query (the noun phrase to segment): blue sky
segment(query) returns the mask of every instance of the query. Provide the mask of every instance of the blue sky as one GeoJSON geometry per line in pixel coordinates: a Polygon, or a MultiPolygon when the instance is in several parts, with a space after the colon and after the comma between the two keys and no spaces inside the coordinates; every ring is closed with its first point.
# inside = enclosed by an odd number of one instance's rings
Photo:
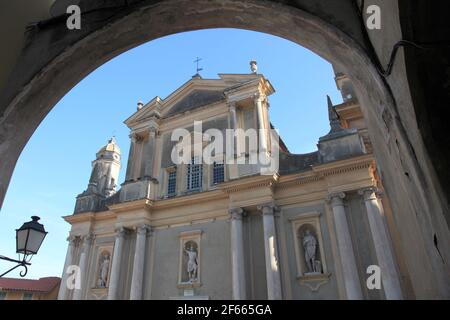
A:
{"type": "MultiPolygon", "coordinates": [[[[34,257],[27,278],[61,275],[67,248],[66,240],[70,227],[61,217],[72,213],[76,196],[86,188],[96,151],[114,134],[122,151],[122,166],[119,182],[123,181],[129,146],[128,129],[122,122],[136,110],[136,103],[140,100],[147,102],[157,95],[164,98],[196,74],[194,59],[201,56],[202,78],[217,78],[217,73],[249,73],[249,60],[258,60],[259,73],[264,74],[276,89],[276,93],[269,98],[271,103],[270,114],[273,123],[292,153],[314,152],[318,138],[328,132],[326,94],[330,95],[336,104],[342,101],[335,84],[331,65],[318,56],[296,44],[280,38],[256,32],[232,29],[212,29],[178,34],[158,39],[124,53],[97,69],[78,84],[60,101],[40,125],[26,146],[16,166],[0,215],[0,254],[15,258],[15,229],[19,227],[33,215],[38,215],[49,233],[38,255],[34,257]]],[[[0,262],[0,272],[11,265],[0,262]]],[[[19,277],[18,272],[9,273],[9,277],[19,277]]]]}

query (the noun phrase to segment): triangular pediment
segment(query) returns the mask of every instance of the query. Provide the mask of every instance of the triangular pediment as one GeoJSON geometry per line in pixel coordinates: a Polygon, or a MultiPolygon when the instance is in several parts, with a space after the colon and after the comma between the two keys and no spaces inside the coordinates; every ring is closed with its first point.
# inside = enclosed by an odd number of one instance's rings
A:
{"type": "Polygon", "coordinates": [[[228,85],[220,79],[203,79],[200,77],[194,77],[173,92],[165,99],[161,109],[161,116],[164,118],[196,109],[196,108],[220,101],[224,99],[223,91],[227,88],[228,85]]]}
{"type": "Polygon", "coordinates": [[[222,90],[198,89],[194,89],[188,93],[174,104],[165,110],[164,109],[163,117],[169,117],[178,114],[193,110],[197,108],[211,104],[225,99],[223,92],[222,90]]]}
{"type": "Polygon", "coordinates": [[[160,112],[161,108],[161,105],[163,101],[160,97],[157,96],[145,105],[139,110],[137,110],[134,114],[124,121],[125,124],[129,127],[133,126],[135,124],[146,121],[153,118],[158,120],[161,116],[160,112]]]}
{"type": "Polygon", "coordinates": [[[125,122],[130,128],[143,123],[149,120],[154,119],[167,118],[203,107],[215,103],[226,100],[225,91],[230,88],[236,89],[247,84],[250,84],[263,78],[263,75],[258,75],[220,74],[220,79],[203,79],[198,74],[170,94],[167,98],[163,99],[157,97],[138,110],[131,116],[125,122]]]}

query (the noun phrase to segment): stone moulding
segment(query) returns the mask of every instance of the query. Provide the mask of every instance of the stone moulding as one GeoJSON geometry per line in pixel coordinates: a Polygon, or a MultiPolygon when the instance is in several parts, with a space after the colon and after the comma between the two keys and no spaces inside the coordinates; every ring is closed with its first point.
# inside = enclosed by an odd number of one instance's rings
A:
{"type": "Polygon", "coordinates": [[[220,186],[220,190],[221,189],[228,194],[245,190],[253,189],[263,187],[272,187],[278,182],[279,178],[279,174],[275,174],[272,176],[265,176],[259,175],[230,181],[225,183],[220,186]]]}
{"type": "Polygon", "coordinates": [[[153,203],[153,210],[177,207],[180,206],[188,205],[194,202],[195,203],[212,201],[226,198],[226,195],[219,189],[214,190],[186,195],[155,201],[153,203]]]}
{"type": "Polygon", "coordinates": [[[177,286],[178,289],[191,289],[198,288],[202,286],[202,284],[198,282],[194,282],[192,283],[178,283],[177,286]]]}
{"type": "Polygon", "coordinates": [[[301,185],[316,182],[321,180],[323,178],[316,174],[312,174],[314,175],[302,176],[298,177],[293,180],[281,181],[276,185],[276,189],[284,189],[297,186],[297,185],[301,185]]]}
{"type": "Polygon", "coordinates": [[[108,293],[108,288],[91,288],[90,291],[92,296],[96,298],[94,299],[101,300],[102,300],[106,298],[108,293]]]}
{"type": "Polygon", "coordinates": [[[203,232],[203,230],[193,230],[191,231],[187,231],[179,233],[179,237],[182,238],[197,236],[200,236],[203,232]]]}
{"type": "Polygon", "coordinates": [[[323,177],[355,171],[363,169],[368,169],[373,165],[374,161],[373,155],[369,154],[370,155],[365,155],[359,158],[354,158],[333,162],[322,165],[316,166],[312,168],[313,172],[314,172],[320,176],[323,177]]]}
{"type": "Polygon", "coordinates": [[[326,273],[324,274],[315,274],[299,276],[298,275],[297,279],[301,285],[308,287],[311,291],[316,292],[320,289],[321,286],[329,282],[330,276],[331,278],[331,273],[326,273]]]}

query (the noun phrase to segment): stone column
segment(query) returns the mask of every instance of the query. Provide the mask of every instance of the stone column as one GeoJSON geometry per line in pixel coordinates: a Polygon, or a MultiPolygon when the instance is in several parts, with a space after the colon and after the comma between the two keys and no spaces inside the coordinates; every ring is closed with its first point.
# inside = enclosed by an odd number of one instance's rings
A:
{"type": "Polygon", "coordinates": [[[268,148],[267,129],[265,126],[264,119],[264,113],[263,106],[262,102],[263,100],[260,94],[255,94],[254,102],[257,110],[258,123],[258,127],[259,131],[258,131],[259,140],[260,152],[271,150],[268,148]]]}
{"type": "Polygon", "coordinates": [[[350,233],[343,201],[345,197],[344,193],[329,194],[327,199],[332,208],[336,229],[336,233],[342,268],[347,299],[352,300],[359,300],[363,299],[359,277],[350,233]]]}
{"type": "Polygon", "coordinates": [[[234,162],[235,156],[240,157],[245,156],[245,138],[242,133],[239,127],[237,116],[237,105],[236,107],[237,102],[230,102],[228,105],[229,107],[231,122],[230,126],[233,131],[233,135],[229,137],[227,135],[227,139],[232,139],[233,143],[233,150],[228,150],[226,151],[234,153],[229,155],[234,162]]]}
{"type": "Polygon", "coordinates": [[[244,251],[243,228],[242,222],[244,211],[242,208],[234,208],[229,210],[231,217],[231,247],[232,269],[232,278],[233,300],[246,300],[246,289],[245,268],[244,251]]]}
{"type": "Polygon", "coordinates": [[[135,135],[131,135],[129,136],[131,141],[130,143],[130,147],[128,159],[126,172],[126,176],[125,181],[129,181],[129,180],[133,179],[133,171],[134,173],[133,166],[134,156],[134,152],[136,141],[135,135]]]}
{"type": "Polygon", "coordinates": [[[237,117],[236,102],[231,102],[229,103],[229,107],[231,118],[231,129],[237,129],[238,125],[237,121],[237,117]]]}
{"type": "Polygon", "coordinates": [[[374,186],[359,191],[359,194],[363,196],[367,212],[371,233],[379,266],[381,270],[381,278],[386,299],[391,300],[399,300],[403,299],[400,283],[391,243],[383,213],[379,205],[377,195],[379,194],[374,186]]]}
{"type": "Polygon", "coordinates": [[[124,239],[127,232],[126,228],[121,227],[121,228],[117,230],[115,243],[112,263],[111,274],[109,285],[108,296],[108,300],[114,300],[118,299],[118,291],[120,276],[121,263],[123,252],[124,239]]]}
{"type": "Polygon", "coordinates": [[[144,175],[144,165],[145,161],[144,156],[144,138],[140,135],[136,134],[135,137],[134,151],[133,158],[133,171],[132,175],[134,180],[135,179],[142,178],[144,175]]]}
{"type": "Polygon", "coordinates": [[[73,296],[73,300],[79,300],[83,299],[83,293],[87,287],[88,275],[88,271],[87,269],[89,254],[92,244],[95,235],[90,234],[83,237],[83,243],[82,250],[80,256],[79,266],[80,278],[80,288],[75,288],[73,296]]]}
{"type": "Polygon", "coordinates": [[[68,273],[67,275],[68,268],[73,262],[73,255],[76,244],[78,238],[74,236],[69,236],[67,239],[69,243],[66,255],[63,272],[61,279],[60,287],[59,289],[58,296],[58,300],[63,300],[67,299],[67,289],[68,291],[67,285],[68,273]]]}
{"type": "Polygon", "coordinates": [[[270,203],[268,205],[258,206],[258,210],[262,212],[263,221],[264,241],[265,252],[266,274],[268,298],[270,300],[282,300],[281,283],[281,278],[279,264],[277,243],[274,214],[276,207],[270,203]]]}
{"type": "Polygon", "coordinates": [[[136,234],[137,232],[136,244],[133,267],[130,297],[130,300],[141,300],[143,292],[143,286],[144,270],[146,247],[146,240],[147,236],[150,231],[150,227],[147,225],[142,225],[137,227],[136,234]]]}
{"type": "Polygon", "coordinates": [[[145,153],[143,159],[144,157],[144,176],[147,177],[153,177],[153,168],[155,156],[156,136],[157,132],[156,128],[150,128],[149,130],[149,134],[147,143],[144,150],[145,153]]]}

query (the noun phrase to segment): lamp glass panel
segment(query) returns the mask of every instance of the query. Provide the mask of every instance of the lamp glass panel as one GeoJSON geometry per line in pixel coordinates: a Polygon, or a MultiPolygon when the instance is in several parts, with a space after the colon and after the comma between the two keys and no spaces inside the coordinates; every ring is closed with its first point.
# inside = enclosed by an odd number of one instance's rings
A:
{"type": "Polygon", "coordinates": [[[16,249],[17,253],[24,253],[25,248],[27,244],[26,244],[28,232],[30,230],[26,229],[21,230],[17,231],[17,244],[16,242],[17,247],[16,249]]]}
{"type": "Polygon", "coordinates": [[[30,229],[29,240],[28,238],[27,248],[27,252],[30,253],[36,254],[38,251],[40,247],[45,236],[45,233],[40,232],[32,229],[30,229]]]}

